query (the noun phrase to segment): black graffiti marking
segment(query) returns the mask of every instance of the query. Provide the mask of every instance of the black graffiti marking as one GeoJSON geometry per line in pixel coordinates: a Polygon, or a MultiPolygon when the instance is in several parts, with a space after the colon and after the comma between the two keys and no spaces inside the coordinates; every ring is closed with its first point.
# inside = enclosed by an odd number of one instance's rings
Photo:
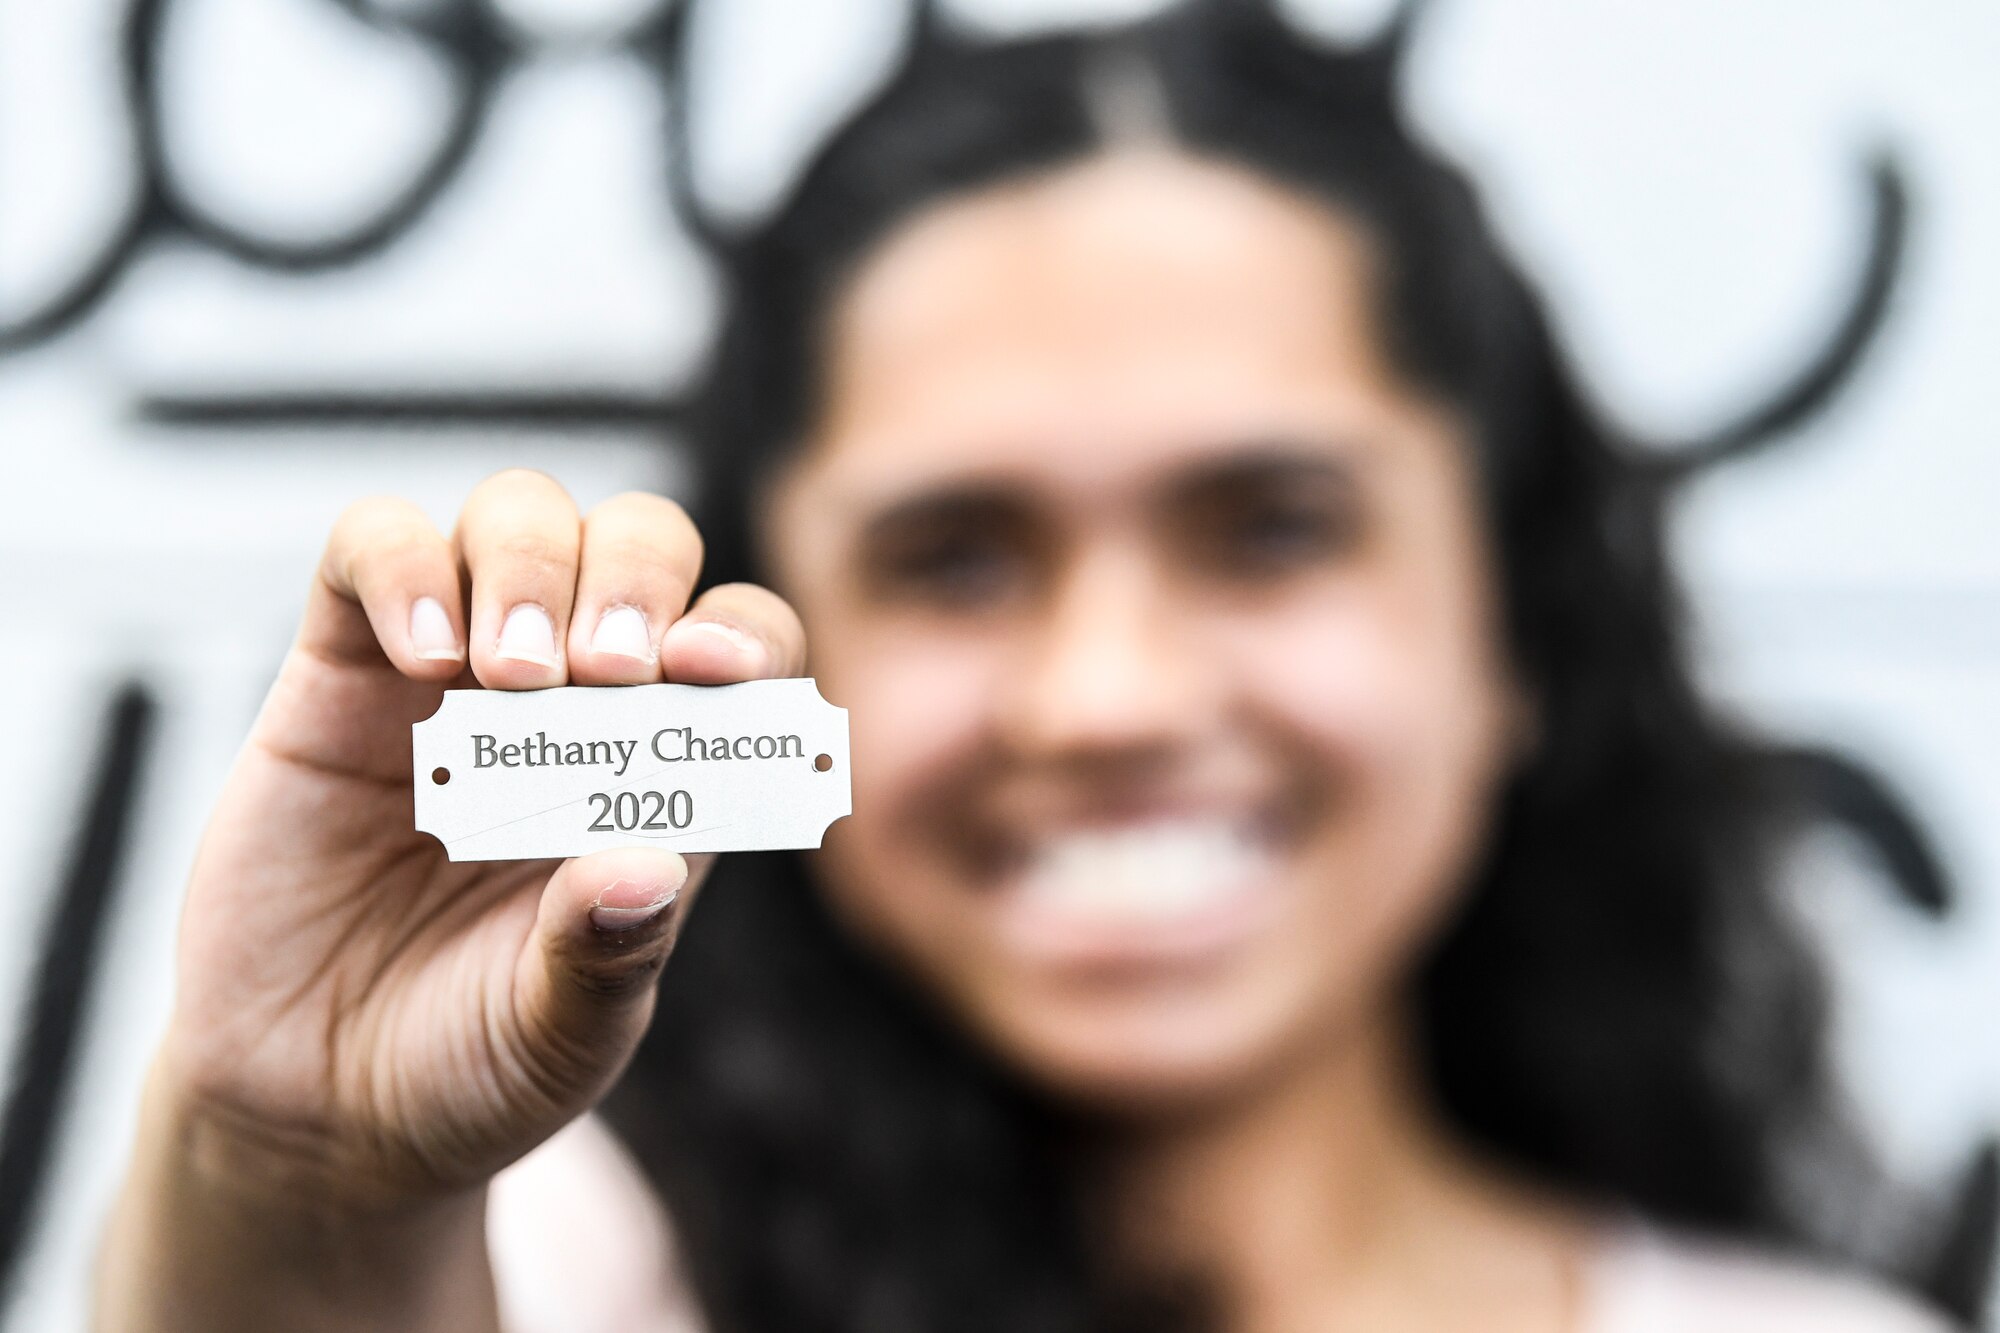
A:
{"type": "MultiPolygon", "coordinates": [[[[446,132],[428,164],[371,219],[341,235],[302,244],[255,236],[210,213],[182,187],[161,135],[161,41],[176,0],[135,0],[120,37],[119,66],[140,181],[135,204],[100,255],[70,287],[24,317],[0,320],[0,355],[47,340],[96,308],[146,245],[166,239],[193,240],[256,267],[298,273],[336,270],[371,257],[407,233],[454,182],[481,139],[499,80],[535,51],[488,0],[444,0],[417,15],[387,15],[365,0],[318,0],[369,26],[425,45],[441,57],[458,91],[446,132]]],[[[1908,191],[1901,163],[1883,148],[1862,159],[1872,212],[1868,250],[1851,299],[1833,333],[1775,393],[1704,440],[1644,442],[1653,478],[1663,488],[1767,446],[1825,408],[1877,340],[1898,285],[1908,232],[1908,191]]],[[[658,430],[676,415],[674,403],[573,393],[522,396],[503,392],[386,396],[358,391],[150,397],[139,404],[140,417],[167,426],[513,425],[574,429],[658,430]]],[[[691,179],[684,48],[693,0],[678,0],[608,45],[636,60],[660,84],[668,111],[664,183],[685,227],[727,266],[736,237],[704,209],[691,179]]],[[[1404,0],[1372,46],[1372,65],[1393,80],[1427,0],[1404,0]]],[[[961,40],[939,18],[936,0],[914,0],[912,52],[961,40]]]]}
{"type": "Polygon", "coordinates": [[[16,1274],[48,1172],[74,1067],[71,1057],[81,1035],[89,993],[103,956],[104,937],[111,925],[157,711],[151,692],[130,682],[115,694],[107,711],[94,776],[78,821],[79,837],[48,908],[34,975],[27,989],[20,1047],[14,1058],[0,1131],[0,1309],[16,1274]]]}
{"type": "Polygon", "coordinates": [[[671,399],[609,393],[569,392],[525,393],[497,391],[476,393],[407,393],[259,391],[236,394],[153,394],[138,399],[135,415],[146,424],[169,427],[251,431],[357,427],[374,428],[472,426],[543,428],[566,431],[606,431],[664,433],[679,420],[679,405],[671,399]]]}
{"type": "MultiPolygon", "coordinates": [[[[130,125],[138,185],[132,205],[105,245],[72,283],[36,309],[0,321],[0,355],[38,344],[66,330],[97,307],[146,247],[167,240],[190,240],[255,267],[290,273],[329,272],[370,258],[409,232],[456,180],[483,136],[498,83],[535,52],[488,0],[446,0],[431,11],[407,16],[386,14],[360,0],[321,0],[366,25],[426,46],[443,60],[456,95],[440,144],[411,180],[369,218],[345,233],[301,243],[257,235],[232,225],[208,209],[186,189],[164,140],[161,96],[163,39],[177,0],[136,0],[119,35],[118,65],[123,106],[130,125]]],[[[655,78],[671,84],[684,5],[674,5],[612,44],[640,61],[655,78]]],[[[683,175],[663,161],[670,187],[679,184],[683,175]]]]}

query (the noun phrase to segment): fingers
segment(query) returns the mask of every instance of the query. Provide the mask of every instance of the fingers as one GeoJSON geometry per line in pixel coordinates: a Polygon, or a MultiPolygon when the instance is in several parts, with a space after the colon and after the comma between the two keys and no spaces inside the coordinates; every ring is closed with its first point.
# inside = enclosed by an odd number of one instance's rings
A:
{"type": "Polygon", "coordinates": [[[498,689],[535,689],[565,684],[567,675],[563,646],[576,587],[581,540],[577,507],[560,484],[544,474],[516,469],[491,476],[472,493],[461,515],[455,540],[471,584],[470,656],[472,671],[483,686],[498,689]]]}
{"type": "Polygon", "coordinates": [[[570,860],[558,869],[544,889],[530,946],[523,954],[515,977],[518,1008],[545,1074],[553,1084],[588,1096],[609,1085],[640,1039],[651,1016],[655,978],[672,949],[691,889],[687,864],[678,854],[653,848],[621,848],[570,860]]]}
{"type": "Polygon", "coordinates": [[[627,493],[600,504],[584,519],[579,576],[567,645],[571,679],[580,685],[647,684],[660,680],[659,643],[663,631],[681,615],[700,571],[703,544],[692,522],[676,503],[648,493],[627,493]]]}
{"type": "Polygon", "coordinates": [[[667,680],[691,684],[721,684],[798,675],[804,671],[806,653],[805,632],[794,610],[773,592],[752,584],[725,584],[709,590],[664,635],[661,646],[662,667],[667,680]]]}
{"type": "Polygon", "coordinates": [[[522,690],[564,685],[644,684],[660,680],[712,685],[795,675],[804,669],[805,638],[797,617],[783,600],[763,588],[738,583],[712,589],[689,610],[685,602],[701,571],[701,537],[679,505],[660,497],[633,492],[608,500],[583,520],[559,483],[540,473],[515,469],[487,479],[470,497],[449,543],[414,506],[399,500],[364,500],[342,517],[329,544],[301,638],[302,645],[342,660],[389,662],[412,678],[446,683],[466,665],[487,688],[522,690]]]}
{"type": "Polygon", "coordinates": [[[444,682],[459,674],[466,654],[459,577],[450,545],[418,508],[400,498],[371,498],[352,505],[337,522],[322,558],[299,634],[301,649],[337,661],[361,663],[388,661],[409,678],[444,682]]]}

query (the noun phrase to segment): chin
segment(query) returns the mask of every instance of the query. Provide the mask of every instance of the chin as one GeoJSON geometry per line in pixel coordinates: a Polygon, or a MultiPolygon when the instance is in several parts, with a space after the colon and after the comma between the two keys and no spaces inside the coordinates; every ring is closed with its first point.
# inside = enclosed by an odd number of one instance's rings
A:
{"type": "Polygon", "coordinates": [[[1231,1100],[1278,1076],[1300,1050],[1294,1027],[1249,996],[1217,996],[1199,987],[1173,988],[1166,993],[1135,987],[1128,991],[1028,1009],[1018,1006],[984,1016],[989,1041],[1010,1065],[1049,1096],[1085,1114],[1146,1118],[1192,1113],[1231,1100]]]}

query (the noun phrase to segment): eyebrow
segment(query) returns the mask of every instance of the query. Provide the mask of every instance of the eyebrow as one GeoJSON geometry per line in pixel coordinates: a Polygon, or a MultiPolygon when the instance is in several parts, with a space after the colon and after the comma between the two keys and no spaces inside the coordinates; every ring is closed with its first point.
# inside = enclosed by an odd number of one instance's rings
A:
{"type": "Polygon", "coordinates": [[[1000,522],[1019,522],[1033,506],[1024,483],[1007,478],[991,477],[966,480],[925,489],[892,501],[870,516],[860,530],[864,543],[874,543],[917,532],[987,527],[1000,522]]]}
{"type": "MultiPolygon", "coordinates": [[[[1181,503],[1219,492],[1353,484],[1366,451],[1355,441],[1345,439],[1335,445],[1276,440],[1199,455],[1177,467],[1153,489],[1158,498],[1181,503]]],[[[1013,475],[985,475],[948,480],[887,501],[861,526],[864,542],[916,531],[1022,521],[1037,507],[1034,483],[1013,475]]]]}
{"type": "Polygon", "coordinates": [[[1219,491],[1266,491],[1354,484],[1363,466],[1363,449],[1348,441],[1335,448],[1272,441],[1247,449],[1234,449],[1223,455],[1205,458],[1179,471],[1161,489],[1174,500],[1198,499],[1219,491]]]}

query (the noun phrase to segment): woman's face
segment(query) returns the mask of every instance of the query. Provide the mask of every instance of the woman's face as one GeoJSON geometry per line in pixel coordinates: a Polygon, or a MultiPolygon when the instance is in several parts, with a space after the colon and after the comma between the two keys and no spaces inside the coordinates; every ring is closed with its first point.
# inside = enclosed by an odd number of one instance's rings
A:
{"type": "Polygon", "coordinates": [[[1523,727],[1497,634],[1491,558],[1460,427],[1388,365],[1371,309],[1368,245],[1332,210],[1245,171],[1164,153],[1119,155],[935,207],[891,235],[856,275],[833,315],[824,411],[765,515],[776,579],[806,620],[824,693],[851,711],[854,816],[831,829],[816,869],[838,915],[927,986],[965,1027],[1045,1088],[1102,1108],[1144,1112],[1227,1096],[1395,1016],[1407,971],[1476,856],[1493,793],[1523,727]]]}

